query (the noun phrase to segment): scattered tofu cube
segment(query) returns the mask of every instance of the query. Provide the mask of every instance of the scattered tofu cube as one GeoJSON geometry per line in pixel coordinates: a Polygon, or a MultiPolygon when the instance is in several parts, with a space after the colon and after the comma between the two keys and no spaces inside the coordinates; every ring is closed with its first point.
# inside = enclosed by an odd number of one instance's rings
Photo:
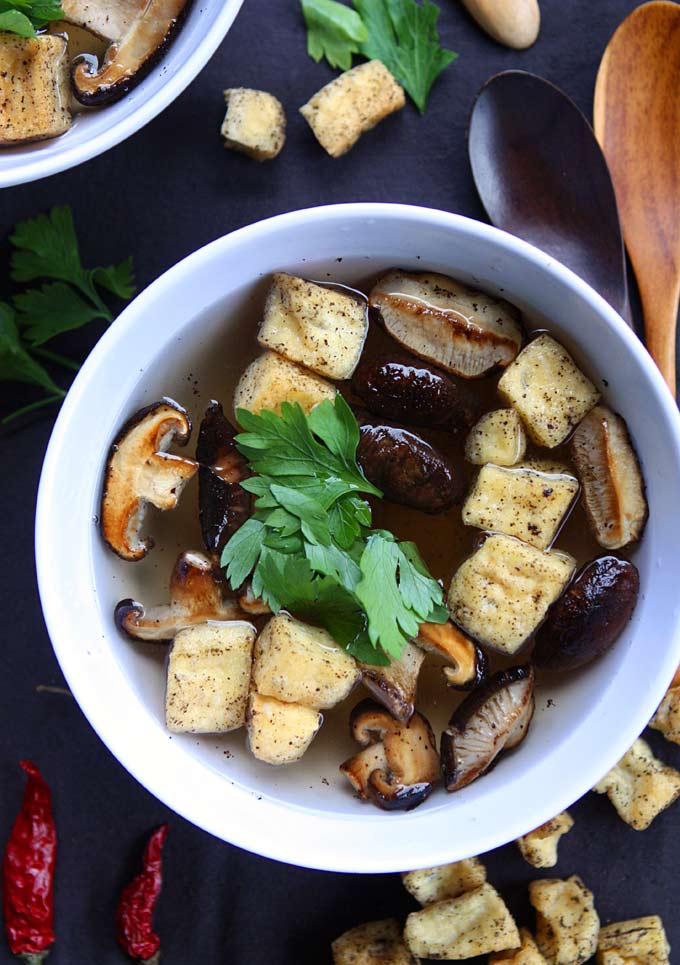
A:
{"type": "Polygon", "coordinates": [[[533,441],[540,445],[553,448],[562,444],[599,399],[599,393],[590,381],[580,370],[564,347],[549,335],[542,334],[530,342],[507,369],[498,383],[498,389],[506,400],[517,409],[533,441]]]}
{"type": "Polygon", "coordinates": [[[525,861],[534,867],[542,869],[555,867],[558,861],[558,847],[561,837],[573,828],[574,822],[570,814],[566,810],[538,828],[517,840],[518,847],[525,861]]]}
{"type": "Polygon", "coordinates": [[[283,702],[251,691],[248,703],[246,720],[248,747],[255,758],[270,765],[279,766],[292,763],[300,759],[306,751],[323,724],[323,716],[319,711],[297,704],[283,702]]]}
{"type": "Polygon", "coordinates": [[[489,464],[482,467],[462,509],[463,524],[515,537],[541,550],[549,548],[574,503],[579,491],[578,479],[571,473],[547,473],[528,466],[503,467],[489,464]]]}
{"type": "Polygon", "coordinates": [[[446,899],[456,898],[483,885],[486,881],[486,868],[478,858],[472,858],[432,868],[408,872],[402,875],[402,881],[407,891],[423,906],[446,899]]]}
{"type": "Polygon", "coordinates": [[[232,88],[224,91],[227,110],[221,129],[221,133],[225,141],[225,148],[236,150],[260,161],[273,159],[279,154],[285,144],[286,118],[283,107],[279,100],[268,92],[244,88],[232,88]]]}
{"type": "Polygon", "coordinates": [[[525,457],[526,449],[526,434],[521,420],[516,410],[511,408],[493,410],[483,415],[470,431],[465,444],[465,459],[475,465],[484,465],[490,463],[500,466],[513,466],[525,457]]]}
{"type": "Polygon", "coordinates": [[[551,965],[582,965],[591,959],[597,948],[600,925],[599,918],[595,909],[593,896],[579,877],[573,876],[568,879],[545,879],[531,882],[529,886],[530,902],[536,910],[537,923],[536,938],[540,951],[551,965]]]}
{"type": "Polygon", "coordinates": [[[418,961],[408,950],[403,941],[399,924],[394,918],[381,921],[370,922],[347,931],[332,943],[333,965],[418,965],[418,961]]]}
{"type": "Polygon", "coordinates": [[[170,652],[167,670],[166,707],[166,724],[169,730],[176,733],[224,733],[244,726],[251,670],[252,653],[256,632],[251,624],[242,621],[205,623],[183,629],[175,636],[170,652]]]}
{"type": "Polygon", "coordinates": [[[272,351],[267,351],[249,365],[241,377],[236,388],[234,398],[234,410],[241,408],[257,414],[264,409],[280,413],[282,402],[299,403],[307,415],[315,405],[327,399],[334,401],[337,391],[334,386],[314,373],[272,351]]]}
{"type": "Polygon", "coordinates": [[[320,145],[333,157],[337,158],[348,152],[365,132],[369,131],[390,114],[404,107],[405,103],[404,91],[387,68],[377,59],[348,70],[319,90],[300,110],[320,145]]]}
{"type": "Polygon", "coordinates": [[[70,128],[72,121],[70,109],[69,61],[65,37],[55,35],[43,35],[27,38],[3,32],[0,36],[0,145],[9,145],[56,137],[70,128]]]}
{"type": "Polygon", "coordinates": [[[638,739],[624,757],[593,789],[598,793],[607,794],[622,820],[637,830],[645,830],[660,813],[676,801],[680,795],[680,772],[657,759],[648,744],[643,739],[638,739]]]}
{"type": "Polygon", "coordinates": [[[510,536],[495,534],[486,538],[480,548],[459,567],[452,580],[448,595],[448,606],[455,623],[477,640],[509,655],[515,654],[543,620],[551,604],[560,596],[575,571],[575,561],[567,554],[554,551],[545,553],[510,536]]]}
{"type": "Polygon", "coordinates": [[[368,329],[366,306],[357,299],[341,292],[283,273],[276,273],[273,277],[258,338],[261,345],[330,379],[342,380],[351,377],[358,363],[368,329]]]}
{"type": "Polygon", "coordinates": [[[261,695],[274,697],[279,700],[317,709],[331,708],[346,698],[360,678],[360,671],[356,661],[343,649],[337,645],[325,630],[303,623],[284,612],[271,618],[257,638],[254,651],[252,680],[254,689],[261,695]]]}
{"type": "Polygon", "coordinates": [[[667,740],[680,744],[680,682],[675,686],[671,686],[665,695],[649,726],[661,732],[667,740]]]}
{"type": "Polygon", "coordinates": [[[408,915],[403,936],[407,946],[414,955],[425,958],[453,960],[465,959],[520,946],[520,937],[516,925],[502,898],[490,884],[486,883],[456,898],[436,902],[408,915]]]}
{"type": "Polygon", "coordinates": [[[597,965],[670,965],[670,946],[667,940],[662,920],[656,915],[611,924],[602,928],[600,932],[596,959],[597,965]]]}
{"type": "Polygon", "coordinates": [[[524,928],[519,929],[521,944],[518,949],[508,950],[496,953],[490,956],[488,961],[488,965],[547,965],[546,961],[538,948],[534,939],[530,932],[524,928]]]}

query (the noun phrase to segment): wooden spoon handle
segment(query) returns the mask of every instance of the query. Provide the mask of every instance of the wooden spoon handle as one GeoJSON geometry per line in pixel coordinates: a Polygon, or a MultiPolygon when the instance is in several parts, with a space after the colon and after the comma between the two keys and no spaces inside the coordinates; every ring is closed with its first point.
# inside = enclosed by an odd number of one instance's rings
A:
{"type": "Polygon", "coordinates": [[[666,280],[660,274],[639,273],[638,277],[645,325],[646,342],[648,350],[661,372],[674,398],[676,394],[676,335],[678,308],[680,296],[680,280],[673,278],[666,280]]]}

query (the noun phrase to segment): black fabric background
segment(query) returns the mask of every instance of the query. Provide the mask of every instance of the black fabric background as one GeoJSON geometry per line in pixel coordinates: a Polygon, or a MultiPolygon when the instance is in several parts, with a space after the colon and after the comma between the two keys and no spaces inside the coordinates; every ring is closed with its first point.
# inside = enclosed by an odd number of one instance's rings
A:
{"type": "MultiPolygon", "coordinates": [[[[415,203],[485,218],[473,187],[466,154],[465,131],[473,94],[491,74],[509,67],[529,68],[562,86],[590,116],[594,82],[601,53],[619,21],[637,5],[633,0],[543,0],[543,34],[534,49],[521,54],[501,48],[479,32],[456,0],[440,0],[442,40],[461,57],[437,85],[423,119],[410,107],[389,119],[340,161],[326,157],[295,109],[330,78],[332,71],[309,60],[296,0],[246,0],[236,24],[205,71],[164,114],[111,152],[64,174],[0,194],[0,292],[6,288],[6,236],[13,223],[56,204],[71,203],[87,264],[108,264],[132,252],[141,287],[185,255],[226,232],[269,215],[315,204],[361,200],[415,203]],[[277,162],[261,165],[223,149],[218,132],[223,113],[222,88],[243,85],[271,90],[286,104],[289,123],[287,146],[277,162]]],[[[124,960],[114,941],[114,911],[118,890],[137,868],[139,850],[149,828],[168,818],[172,825],[166,853],[166,884],[156,918],[166,965],[319,965],[330,962],[329,942],[349,926],[384,916],[403,916],[415,906],[395,876],[343,876],[296,869],[252,856],[214,839],[168,812],[131,778],[102,745],[70,696],[36,691],[38,685],[64,685],[43,624],[34,578],[32,517],[39,474],[54,412],[28,418],[0,436],[0,496],[5,618],[0,636],[0,842],[7,838],[24,786],[16,761],[25,755],[38,761],[52,787],[60,837],[57,883],[57,945],[50,960],[56,965],[114,965],[124,960]]],[[[577,827],[561,844],[558,875],[580,874],[595,893],[603,921],[656,913],[662,915],[671,941],[680,949],[677,885],[679,808],[663,814],[648,832],[637,833],[620,822],[608,801],[593,794],[573,807],[577,827]]],[[[525,887],[534,875],[511,845],[489,856],[490,880],[502,890],[521,923],[532,923],[525,887]]],[[[86,331],[64,339],[59,348],[84,358],[99,333],[86,331]]],[[[680,749],[652,734],[652,744],[666,761],[680,767],[680,749]]],[[[0,386],[0,405],[30,401],[31,397],[0,386]]],[[[0,942],[0,962],[11,960],[5,945],[0,942]]]]}

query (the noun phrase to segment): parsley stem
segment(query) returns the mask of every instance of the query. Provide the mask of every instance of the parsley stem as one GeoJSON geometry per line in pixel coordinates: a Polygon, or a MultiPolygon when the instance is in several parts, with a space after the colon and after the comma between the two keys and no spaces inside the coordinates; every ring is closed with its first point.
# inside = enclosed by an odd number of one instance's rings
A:
{"type": "Polygon", "coordinates": [[[6,425],[19,417],[28,413],[44,407],[62,399],[67,394],[63,389],[58,392],[23,407],[3,418],[1,424],[6,425]]]}
{"type": "Polygon", "coordinates": [[[75,372],[79,372],[80,366],[77,362],[51,350],[41,347],[33,347],[31,351],[35,355],[75,372]]]}

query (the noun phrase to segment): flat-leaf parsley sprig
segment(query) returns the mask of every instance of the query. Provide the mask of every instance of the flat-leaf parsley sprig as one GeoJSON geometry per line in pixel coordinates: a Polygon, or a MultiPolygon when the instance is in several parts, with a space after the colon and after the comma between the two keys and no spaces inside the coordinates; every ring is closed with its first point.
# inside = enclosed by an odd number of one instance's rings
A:
{"type": "Polygon", "coordinates": [[[325,56],[331,66],[346,70],[351,67],[354,54],[382,61],[409,95],[421,113],[425,111],[429,94],[436,79],[459,55],[441,46],[437,26],[441,9],[429,0],[353,0],[354,9],[336,0],[300,0],[307,30],[307,46],[309,55],[318,62],[325,56]]]}
{"type": "Polygon", "coordinates": [[[448,619],[440,585],[431,577],[414,543],[400,542],[388,531],[371,529],[371,508],[364,496],[382,497],[382,492],[367,480],[355,459],[360,436],[357,420],[341,395],[333,402],[327,399],[306,415],[299,404],[283,403],[280,415],[266,409],[257,415],[239,408],[236,415],[244,431],[235,437],[237,446],[254,474],[241,484],[256,497],[253,516],[230,538],[220,559],[230,583],[236,590],[250,576],[253,593],[264,600],[275,613],[284,609],[324,627],[338,643],[363,662],[385,665],[398,658],[423,622],[443,623],[448,619]]]}
{"type": "Polygon", "coordinates": [[[0,301],[0,381],[20,382],[41,388],[46,393],[43,397],[16,411],[1,421],[7,422],[28,411],[43,407],[64,397],[66,391],[57,384],[44,366],[43,361],[70,371],[78,371],[79,363],[45,347],[45,343],[64,333],[81,327],[95,320],[112,321],[115,315],[102,297],[105,291],[124,301],[130,300],[136,290],[130,257],[116,265],[85,268],[82,262],[71,209],[63,206],[17,224],[9,239],[13,249],[10,260],[10,277],[17,284],[40,282],[15,293],[11,303],[0,301]]]}

